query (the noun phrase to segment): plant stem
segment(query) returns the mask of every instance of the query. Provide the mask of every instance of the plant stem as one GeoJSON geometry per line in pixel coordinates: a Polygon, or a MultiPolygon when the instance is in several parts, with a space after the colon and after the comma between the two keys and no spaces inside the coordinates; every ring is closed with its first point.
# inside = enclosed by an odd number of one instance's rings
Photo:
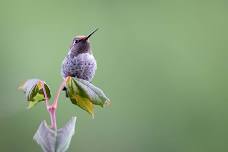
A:
{"type": "Polygon", "coordinates": [[[67,78],[65,79],[64,79],[59,87],[58,91],[56,93],[53,104],[52,103],[52,108],[53,106],[56,110],[57,109],[58,103],[58,99],[60,95],[60,94],[65,86],[67,78]]]}
{"type": "Polygon", "coordinates": [[[51,106],[48,110],[50,116],[51,122],[51,128],[53,129],[57,129],[56,115],[56,108],[55,108],[51,106]]]}
{"type": "Polygon", "coordinates": [[[50,105],[49,106],[48,99],[46,91],[44,84],[43,80],[42,82],[41,80],[42,85],[43,93],[44,91],[45,100],[45,104],[48,112],[50,116],[51,124],[51,128],[53,129],[57,129],[56,114],[56,112],[58,104],[58,100],[61,92],[65,85],[67,79],[64,79],[59,88],[55,96],[54,101],[52,105],[50,105]]]}
{"type": "Polygon", "coordinates": [[[46,91],[44,84],[44,82],[42,81],[40,81],[42,85],[42,87],[44,94],[45,100],[45,104],[48,111],[50,106],[50,104],[49,106],[48,99],[46,91]]]}

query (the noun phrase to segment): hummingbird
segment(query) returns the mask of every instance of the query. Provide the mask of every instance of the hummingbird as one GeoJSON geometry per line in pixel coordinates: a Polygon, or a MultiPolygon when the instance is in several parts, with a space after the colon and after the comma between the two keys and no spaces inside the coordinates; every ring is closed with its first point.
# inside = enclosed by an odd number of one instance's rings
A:
{"type": "MultiPolygon", "coordinates": [[[[95,72],[97,68],[96,60],[92,53],[91,46],[89,40],[89,38],[99,29],[97,28],[87,36],[81,35],[83,36],[78,36],[74,37],[70,47],[68,53],[64,59],[62,63],[61,72],[62,77],[65,78],[68,76],[74,77],[86,80],[90,82],[91,82],[95,74],[95,72]]],[[[62,89],[65,90],[66,90],[66,88],[62,89]]]]}

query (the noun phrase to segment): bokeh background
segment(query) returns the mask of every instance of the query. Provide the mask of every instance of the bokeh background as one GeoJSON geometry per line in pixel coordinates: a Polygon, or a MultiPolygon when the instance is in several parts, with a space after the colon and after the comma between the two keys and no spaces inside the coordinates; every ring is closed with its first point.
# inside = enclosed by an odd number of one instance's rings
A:
{"type": "Polygon", "coordinates": [[[69,152],[159,152],[228,152],[228,74],[227,70],[228,44],[228,2],[224,0],[130,0],[126,1],[120,0],[111,1],[104,0],[82,1],[70,0],[63,1],[55,0],[0,0],[0,102],[0,151],[9,152],[41,152],[40,147],[31,139],[42,119],[50,120],[43,103],[27,111],[23,93],[17,90],[18,84],[29,78],[39,78],[44,80],[51,86],[53,95],[61,82],[60,66],[73,37],[78,34],[87,34],[97,27],[101,28],[91,39],[93,51],[98,63],[98,68],[93,83],[103,89],[112,101],[112,105],[104,109],[97,107],[94,120],[84,111],[73,105],[61,95],[59,108],[57,112],[59,128],[73,116],[77,116],[76,133],[73,137],[69,152]]]}

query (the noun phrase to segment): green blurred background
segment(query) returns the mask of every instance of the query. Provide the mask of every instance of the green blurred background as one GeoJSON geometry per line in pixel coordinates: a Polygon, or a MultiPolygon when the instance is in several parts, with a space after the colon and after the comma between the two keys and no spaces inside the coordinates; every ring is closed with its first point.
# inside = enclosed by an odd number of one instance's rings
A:
{"type": "Polygon", "coordinates": [[[9,152],[41,152],[40,147],[31,139],[42,119],[50,120],[43,103],[30,110],[27,110],[23,94],[17,90],[17,86],[24,80],[31,78],[39,78],[45,80],[50,86],[54,94],[61,81],[60,66],[73,37],[77,34],[87,34],[97,27],[101,28],[91,39],[93,51],[98,63],[98,68],[93,83],[103,89],[113,102],[110,107],[102,109],[97,106],[94,120],[84,111],[73,105],[61,95],[59,108],[57,112],[58,118],[58,126],[60,127],[73,116],[77,116],[76,133],[73,137],[69,152],[151,152],[228,152],[228,85],[227,54],[228,44],[228,2],[224,0],[191,0],[187,1],[181,0],[157,0],[125,1],[119,0],[113,1],[97,0],[92,1],[84,0],[78,1],[38,0],[34,1],[28,0],[0,0],[0,67],[1,71],[0,88],[1,105],[0,110],[0,151],[9,152]]]}

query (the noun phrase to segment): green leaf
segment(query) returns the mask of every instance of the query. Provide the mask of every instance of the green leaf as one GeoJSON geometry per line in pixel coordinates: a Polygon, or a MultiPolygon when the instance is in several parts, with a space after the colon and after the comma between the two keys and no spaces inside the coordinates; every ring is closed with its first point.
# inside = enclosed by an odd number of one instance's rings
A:
{"type": "Polygon", "coordinates": [[[102,107],[105,105],[109,105],[110,103],[110,101],[108,97],[107,98],[103,91],[99,88],[95,86],[91,83],[85,80],[81,79],[75,79],[75,80],[87,98],[89,98],[93,104],[98,105],[100,105],[102,107]]]}
{"type": "Polygon", "coordinates": [[[71,139],[75,132],[76,117],[72,117],[65,125],[64,127],[59,129],[55,130],[51,128],[47,125],[46,121],[41,122],[41,123],[33,138],[41,147],[44,152],[66,152],[69,147],[71,140],[71,139]]]}
{"type": "Polygon", "coordinates": [[[44,83],[44,85],[48,99],[52,98],[51,97],[50,90],[46,83],[42,81],[42,80],[36,79],[30,79],[28,80],[21,86],[18,88],[24,91],[26,98],[26,99],[28,102],[28,108],[31,108],[38,103],[45,100],[44,92],[43,91],[42,82],[44,83]]]}
{"type": "Polygon", "coordinates": [[[95,86],[89,82],[85,80],[80,79],[71,77],[68,77],[66,81],[66,83],[67,93],[72,103],[79,106],[81,108],[89,113],[93,116],[94,116],[94,109],[93,105],[99,105],[102,107],[105,105],[110,104],[110,101],[106,96],[103,91],[95,86]]]}

